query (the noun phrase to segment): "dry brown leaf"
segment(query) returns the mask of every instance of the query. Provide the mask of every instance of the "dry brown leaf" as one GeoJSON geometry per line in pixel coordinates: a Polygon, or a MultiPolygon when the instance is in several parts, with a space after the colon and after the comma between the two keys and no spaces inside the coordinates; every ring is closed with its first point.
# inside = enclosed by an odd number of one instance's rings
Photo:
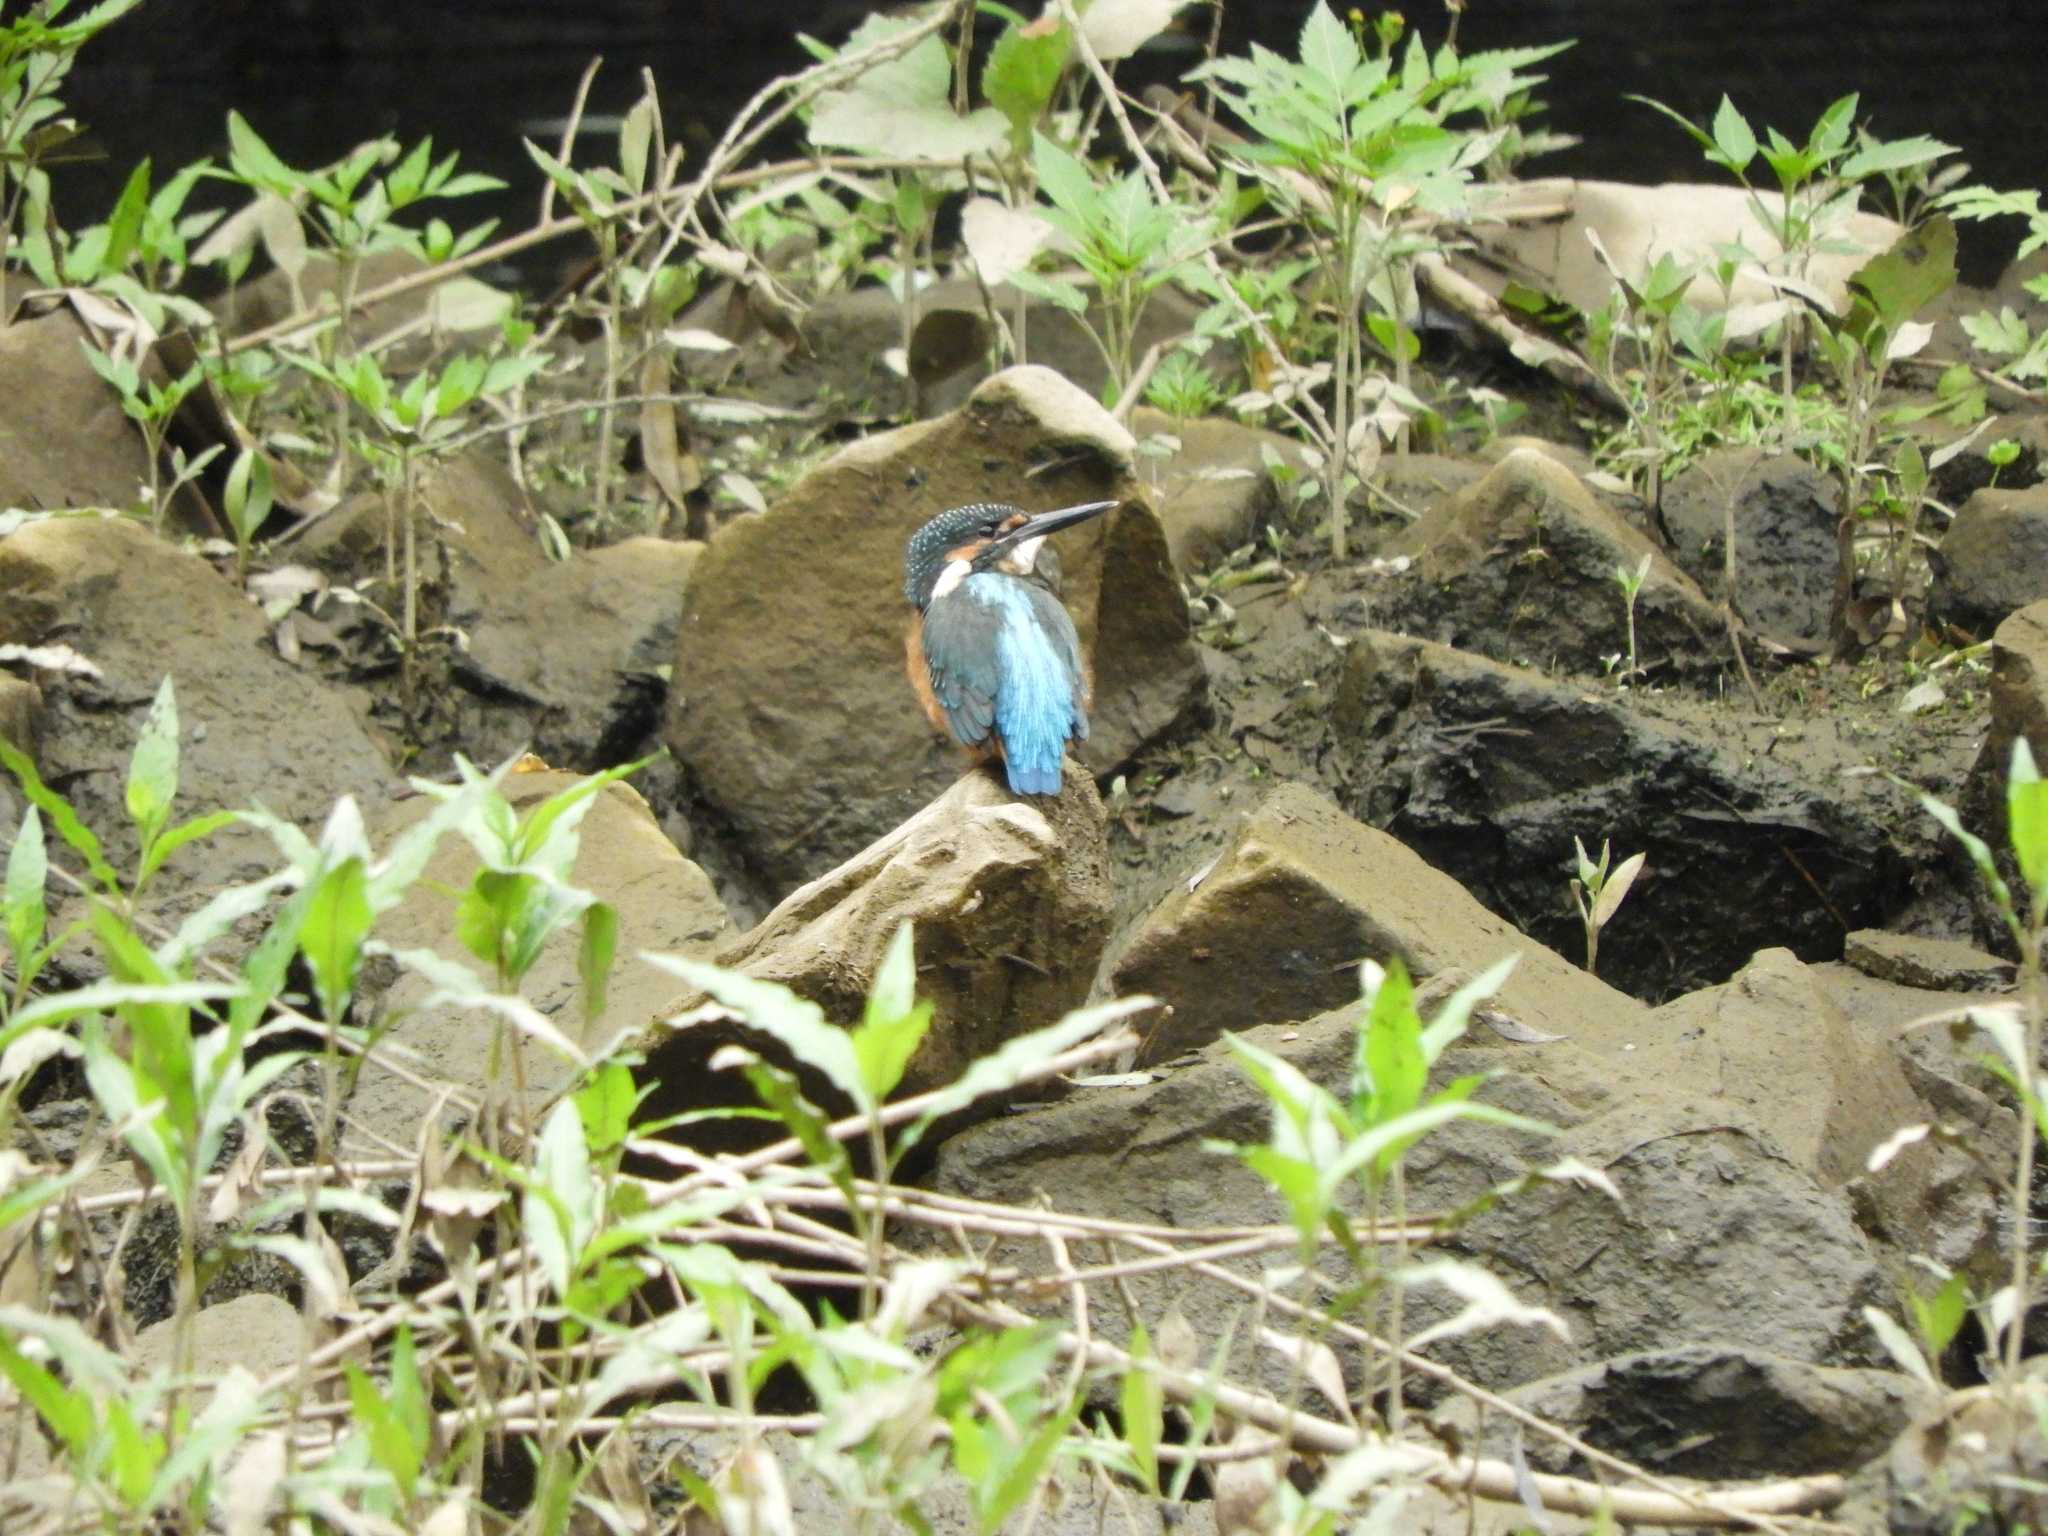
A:
{"type": "Polygon", "coordinates": [[[684,510],[688,494],[702,486],[703,476],[701,464],[684,446],[683,432],[673,400],[652,398],[667,395],[671,388],[671,362],[666,354],[650,354],[642,365],[640,392],[644,397],[639,416],[642,455],[651,476],[673,509],[684,510]]]}

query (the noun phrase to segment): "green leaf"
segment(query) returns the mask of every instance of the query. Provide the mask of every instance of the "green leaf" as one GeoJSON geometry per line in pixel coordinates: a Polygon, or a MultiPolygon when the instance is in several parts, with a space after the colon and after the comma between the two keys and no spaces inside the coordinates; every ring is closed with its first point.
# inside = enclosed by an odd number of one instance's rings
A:
{"type": "Polygon", "coordinates": [[[1952,288],[1956,280],[1956,232],[1948,216],[1937,214],[1903,235],[1888,249],[1864,264],[1849,279],[1855,298],[1843,329],[1867,346],[1877,329],[1890,336],[1929,303],[1952,288]]]}
{"type": "Polygon", "coordinates": [[[607,1154],[623,1145],[631,1129],[631,1117],[645,1095],[636,1087],[631,1069],[620,1062],[609,1061],[596,1068],[586,1083],[575,1092],[574,1101],[583,1120],[585,1141],[594,1153],[607,1154]]]}
{"type": "Polygon", "coordinates": [[[140,863],[136,882],[138,889],[177,852],[191,842],[202,839],[239,819],[236,812],[218,811],[198,816],[165,831],[151,843],[140,863]]]}
{"type": "Polygon", "coordinates": [[[0,737],[0,761],[21,785],[25,795],[48,819],[65,843],[86,862],[89,871],[109,894],[120,894],[121,880],[105,859],[99,840],[79,819],[67,800],[42,782],[32,760],[4,737],[0,737]]]}
{"type": "Polygon", "coordinates": [[[354,1417],[365,1436],[373,1461],[394,1481],[401,1497],[409,1502],[414,1497],[423,1459],[422,1450],[412,1439],[395,1405],[380,1391],[374,1380],[355,1364],[344,1365],[354,1417]]]}
{"type": "Polygon", "coordinates": [[[1034,1068],[1054,1056],[1106,1030],[1111,1024],[1158,1005],[1151,997],[1136,996],[1073,1011],[1049,1027],[1009,1040],[992,1053],[973,1062],[956,1081],[933,1095],[922,1117],[905,1131],[898,1145],[899,1155],[914,1146],[938,1120],[981,1097],[1015,1086],[1034,1068]]]}
{"type": "Polygon", "coordinates": [[[230,144],[230,163],[235,174],[250,185],[287,199],[307,186],[308,178],[285,164],[239,113],[230,110],[227,119],[230,144]]]}
{"type": "Polygon", "coordinates": [[[2025,321],[2008,304],[1996,316],[1988,311],[1962,316],[1960,323],[1976,349],[1994,356],[2017,356],[2026,352],[2032,341],[2031,333],[2025,321]]]}
{"type": "Polygon", "coordinates": [[[1364,1125],[1381,1125],[1412,1110],[1420,1101],[1429,1069],[1421,1045],[1422,1027],[1405,967],[1397,955],[1390,961],[1362,1029],[1360,1068],[1354,1081],[1354,1112],[1364,1125]]]}
{"type": "Polygon", "coordinates": [[[241,449],[230,469],[224,491],[224,508],[239,543],[246,547],[267,518],[273,506],[274,492],[272,472],[267,458],[254,446],[241,449]]]}
{"type": "Polygon", "coordinates": [[[1159,1491],[1157,1451],[1163,1430],[1163,1386],[1153,1368],[1154,1358],[1148,1334],[1142,1323],[1134,1323],[1127,1346],[1132,1362],[1123,1377],[1120,1395],[1121,1432],[1146,1489],[1156,1495],[1159,1491]]]}
{"type": "Polygon", "coordinates": [[[987,101],[1008,119],[1019,144],[1023,143],[1048,108],[1065,67],[1070,45],[1069,27],[1049,14],[1032,23],[1009,25],[992,48],[982,74],[982,92],[987,101]]]}
{"type": "Polygon", "coordinates": [[[4,896],[0,896],[0,911],[9,940],[18,980],[28,971],[30,958],[43,937],[47,917],[46,898],[47,859],[40,814],[33,805],[27,809],[8,855],[5,878],[4,896]]]}
{"type": "Polygon", "coordinates": [[[368,896],[368,874],[361,858],[350,856],[324,870],[308,892],[298,943],[308,962],[325,1019],[337,1024],[345,1017],[361,959],[362,945],[375,918],[368,896]]]}
{"type": "Polygon", "coordinates": [[[1464,1034],[1472,1011],[1478,1003],[1493,996],[1504,984],[1517,965],[1519,956],[1510,954],[1458,988],[1441,1006],[1422,1035],[1422,1047],[1427,1060],[1433,1065],[1446,1047],[1464,1034]]]}
{"type": "Polygon", "coordinates": [[[852,1207],[857,1199],[851,1164],[845,1146],[830,1135],[827,1119],[802,1096],[796,1076],[767,1062],[753,1061],[742,1067],[757,1096],[801,1145],[813,1168],[825,1174],[852,1207]]]}
{"type": "Polygon", "coordinates": [[[2009,837],[2023,879],[2038,904],[2048,899],[2048,783],[2042,782],[2026,738],[2023,733],[2014,739],[2007,788],[2009,837]]]}
{"type": "Polygon", "coordinates": [[[108,222],[105,249],[100,258],[101,271],[111,273],[125,270],[137,246],[150,203],[150,161],[146,156],[130,176],[108,222]]]}
{"type": "Polygon", "coordinates": [[[1754,132],[1728,96],[1724,94],[1713,121],[1712,142],[1720,163],[1739,175],[1756,155],[1758,147],[1754,132]]]}
{"type": "Polygon", "coordinates": [[[0,1331],[0,1369],[76,1461],[82,1464],[91,1451],[97,1423],[91,1394],[84,1390],[67,1388],[50,1370],[16,1350],[6,1334],[0,1331]]]}
{"type": "Polygon", "coordinates": [[[1838,172],[1842,178],[1853,181],[1925,165],[1955,152],[1956,147],[1927,136],[1915,136],[1887,142],[1872,141],[1862,146],[1844,161],[1838,172]]]}
{"type": "Polygon", "coordinates": [[[126,808],[137,828],[146,849],[167,821],[178,784],[178,718],[172,678],[166,674],[139,734],[131,761],[126,788],[126,808]]]}
{"type": "Polygon", "coordinates": [[[580,1114],[573,1102],[563,1101],[549,1112],[536,1143],[533,1168],[526,1180],[526,1199],[523,1205],[524,1232],[557,1296],[566,1296],[583,1250],[597,1226],[599,1189],[591,1174],[590,1157],[580,1114]]]}
{"type": "Polygon", "coordinates": [[[656,113],[654,99],[651,94],[643,94],[627,112],[621,124],[619,135],[619,158],[622,177],[632,193],[638,196],[645,188],[656,113]]]}
{"type": "Polygon", "coordinates": [[[586,1024],[596,1023],[605,1010],[608,983],[615,958],[619,923],[616,909],[606,902],[594,902],[584,911],[578,961],[586,1024]]]}
{"type": "Polygon", "coordinates": [[[1858,94],[1853,92],[1835,100],[1818,118],[1807,142],[1807,153],[1822,165],[1841,153],[1849,143],[1859,99],[1858,94]]]}
{"type": "Polygon", "coordinates": [[[800,1061],[817,1070],[864,1109],[874,1108],[848,1032],[826,1021],[822,1009],[784,987],[680,956],[648,955],[649,961],[691,983],[748,1025],[778,1040],[800,1061]]]}
{"type": "Polygon", "coordinates": [[[1351,30],[1332,13],[1324,0],[1319,0],[1305,21],[1298,39],[1298,57],[1302,65],[1319,75],[1338,100],[1342,100],[1348,80],[1363,61],[1363,53],[1351,30]]]}
{"type": "Polygon", "coordinates": [[[1056,207],[1084,225],[1100,224],[1102,217],[1102,197],[1092,173],[1079,159],[1042,134],[1034,135],[1033,158],[1040,188],[1056,207]]]}
{"type": "Polygon", "coordinates": [[[878,969],[867,1001],[862,1024],[852,1033],[852,1043],[868,1093],[876,1104],[882,1102],[897,1087],[908,1064],[928,1030],[933,1017],[933,1006],[916,1001],[913,926],[907,921],[898,928],[878,969]]]}
{"type": "Polygon", "coordinates": [[[1917,1330],[1930,1358],[1938,1358],[1956,1337],[1968,1315],[1970,1294],[1967,1275],[1959,1273],[1950,1276],[1938,1290],[1929,1296],[1909,1288],[1908,1297],[1917,1330]]]}

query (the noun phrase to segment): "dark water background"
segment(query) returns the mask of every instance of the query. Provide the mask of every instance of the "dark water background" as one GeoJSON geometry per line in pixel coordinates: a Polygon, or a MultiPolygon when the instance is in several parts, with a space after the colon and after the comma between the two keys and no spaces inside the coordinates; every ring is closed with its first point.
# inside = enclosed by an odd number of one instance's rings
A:
{"type": "MultiPolygon", "coordinates": [[[[148,153],[160,172],[225,148],[225,110],[237,107],[293,164],[321,163],[382,132],[462,151],[464,165],[508,179],[515,190],[486,209],[512,230],[532,219],[540,183],[519,142],[524,133],[550,144],[588,58],[606,58],[590,109],[618,113],[636,97],[641,66],[655,70],[671,132],[701,152],[759,85],[808,61],[792,38],[801,29],[837,42],[869,7],[846,0],[415,0],[149,0],[86,49],[66,98],[109,152],[105,165],[64,168],[56,186],[60,215],[74,224],[101,218],[130,166],[148,153]]],[[[1637,180],[1714,176],[1679,130],[1622,97],[1630,92],[1655,96],[1699,119],[1728,91],[1751,119],[1800,137],[1827,102],[1860,90],[1864,118],[1884,137],[1927,132],[1960,146],[1979,178],[2003,186],[2048,186],[2048,0],[1468,0],[1460,41],[1474,48],[1577,38],[1576,48],[1550,63],[1550,123],[1586,139],[1580,148],[1532,165],[1531,171],[1637,180]]],[[[1225,46],[1240,51],[1252,37],[1289,52],[1306,0],[1232,0],[1225,10],[1225,46]]],[[[1209,13],[1195,5],[1183,13],[1190,37],[1125,66],[1126,77],[1172,79],[1193,62],[1209,13]]],[[[1981,281],[2011,243],[1979,234],[1966,249],[1981,281]]],[[[1447,17],[1437,1],[1411,0],[1406,15],[1434,41],[1447,17]]],[[[463,224],[484,215],[468,203],[442,212],[463,224]]]]}

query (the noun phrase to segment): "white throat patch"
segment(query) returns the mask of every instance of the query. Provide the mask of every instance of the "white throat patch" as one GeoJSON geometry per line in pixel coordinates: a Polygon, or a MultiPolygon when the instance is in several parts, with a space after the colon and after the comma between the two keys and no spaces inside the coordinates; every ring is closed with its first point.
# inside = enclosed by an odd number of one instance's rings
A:
{"type": "Polygon", "coordinates": [[[931,595],[933,600],[944,596],[957,589],[972,571],[971,562],[956,559],[948,563],[935,582],[931,595]]]}
{"type": "Polygon", "coordinates": [[[1021,575],[1030,575],[1033,570],[1036,557],[1045,542],[1046,535],[1039,535],[1016,544],[1004,557],[1000,563],[1003,568],[1021,575]]]}

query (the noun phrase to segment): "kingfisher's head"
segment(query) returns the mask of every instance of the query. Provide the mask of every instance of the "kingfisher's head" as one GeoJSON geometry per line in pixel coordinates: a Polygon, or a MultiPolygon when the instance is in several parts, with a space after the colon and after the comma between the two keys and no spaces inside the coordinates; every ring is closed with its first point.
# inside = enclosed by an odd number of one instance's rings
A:
{"type": "Polygon", "coordinates": [[[998,570],[1015,576],[1030,577],[1046,536],[1115,508],[1117,501],[1099,501],[1032,516],[1011,504],[977,503],[952,509],[929,520],[913,534],[906,547],[904,592],[907,599],[921,611],[975,571],[998,570]]]}

